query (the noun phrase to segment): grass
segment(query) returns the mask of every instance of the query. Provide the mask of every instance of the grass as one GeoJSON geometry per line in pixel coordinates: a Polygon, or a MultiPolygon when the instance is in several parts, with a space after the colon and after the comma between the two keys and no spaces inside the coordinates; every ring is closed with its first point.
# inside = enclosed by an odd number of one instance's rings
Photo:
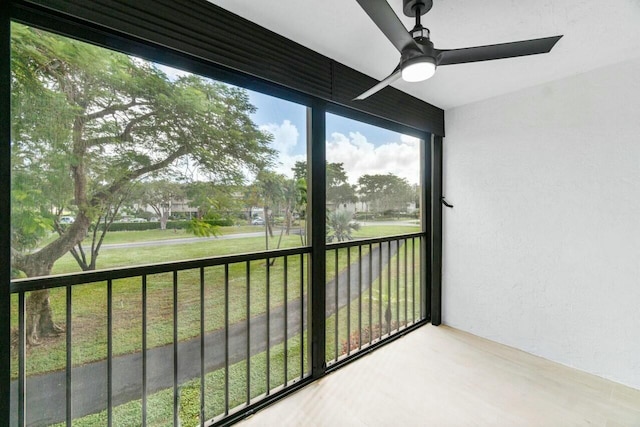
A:
{"type": "MultiPolygon", "coordinates": [[[[371,290],[365,289],[361,298],[355,298],[348,307],[344,307],[335,315],[330,316],[327,321],[326,361],[330,364],[346,355],[348,349],[354,351],[358,348],[360,335],[358,325],[362,324],[363,346],[368,344],[368,335],[374,341],[388,334],[391,326],[391,332],[406,324],[419,319],[420,283],[419,276],[414,276],[411,271],[414,256],[411,250],[411,245],[407,245],[406,253],[403,245],[382,271],[382,275],[372,283],[371,290]],[[378,316],[380,301],[385,308],[390,300],[392,317],[391,325],[387,325],[383,317],[381,326],[378,316]],[[336,331],[338,335],[338,347],[334,347],[336,331]],[[372,310],[369,317],[369,305],[370,297],[372,310]],[[347,316],[351,321],[347,326],[347,316]],[[360,303],[364,309],[359,311],[360,303]],[[405,272],[405,259],[407,267],[405,272]]],[[[225,411],[225,373],[223,368],[205,375],[205,420],[220,417],[225,411]]],[[[186,426],[199,425],[200,381],[198,377],[180,385],[180,403],[179,414],[181,425],[186,426]]],[[[148,410],[147,417],[148,424],[152,426],[171,426],[173,421],[173,389],[165,389],[149,395],[147,403],[148,410]]],[[[242,407],[246,402],[247,391],[246,384],[247,363],[246,359],[229,366],[229,408],[242,407]]],[[[266,393],[266,351],[249,358],[251,376],[249,393],[252,399],[266,393]]],[[[141,423],[141,400],[135,400],[114,408],[114,425],[135,426],[141,423]]],[[[284,344],[271,346],[270,353],[270,381],[269,388],[273,389],[285,383],[284,360],[284,344]]],[[[288,340],[287,365],[286,379],[290,381],[301,377],[300,362],[300,338],[298,334],[288,340]]],[[[79,426],[100,426],[106,423],[106,411],[76,419],[73,424],[79,426]]],[[[308,332],[305,337],[304,367],[308,367],[308,332]]],[[[418,262],[417,254],[414,262],[418,262]]]]}
{"type": "MultiPolygon", "coordinates": [[[[224,368],[205,374],[204,388],[205,392],[205,420],[223,415],[225,410],[225,373],[224,368]]],[[[183,427],[200,425],[200,378],[187,381],[180,385],[180,398],[179,417],[183,427]]],[[[165,389],[149,395],[147,399],[147,426],[173,426],[173,389],[165,389]]],[[[245,359],[229,366],[229,379],[228,383],[229,395],[228,407],[233,409],[246,403],[247,389],[247,361],[245,359]]],[[[294,381],[308,374],[308,354],[301,355],[300,335],[298,335],[287,340],[287,369],[286,376],[288,381],[294,381]],[[301,372],[301,356],[305,369],[301,372]]],[[[265,351],[253,356],[249,359],[251,375],[249,393],[252,399],[264,394],[267,389],[266,378],[267,356],[265,351]]],[[[140,398],[113,408],[113,425],[124,426],[140,426],[142,418],[142,402],[140,398]]],[[[285,361],[284,344],[282,343],[271,347],[269,356],[270,366],[270,390],[284,384],[285,380],[284,359],[285,361]]],[[[107,411],[101,412],[73,420],[73,426],[88,427],[107,425],[107,411]]],[[[305,333],[305,349],[308,349],[307,335],[305,333]]],[[[62,427],[64,422],[55,426],[62,427]]]]}
{"type": "MultiPolygon", "coordinates": [[[[378,318],[380,303],[384,309],[391,300],[392,329],[413,319],[411,307],[413,303],[411,246],[407,245],[407,277],[404,270],[404,245],[383,270],[381,277],[372,282],[371,292],[366,288],[361,296],[327,319],[326,361],[331,363],[346,354],[348,348],[358,347],[358,324],[362,324],[364,340],[373,330],[373,340],[388,333],[383,310],[381,327],[378,318]],[[408,317],[404,317],[404,301],[407,301],[408,317]],[[405,276],[409,285],[406,293],[404,289],[405,276]],[[370,320],[369,301],[372,308],[370,320]]],[[[75,366],[106,358],[107,333],[106,304],[106,283],[97,283],[73,287],[72,360],[75,366]]],[[[186,244],[142,247],[127,255],[126,250],[112,249],[101,253],[101,262],[108,266],[128,265],[142,258],[158,262],[175,259],[176,253],[189,258],[254,250],[265,242],[262,237],[231,240],[210,240],[186,244]]],[[[141,350],[141,285],[139,277],[113,281],[114,308],[113,333],[114,355],[135,352],[141,350]]],[[[173,338],[173,278],[171,274],[150,275],[147,282],[148,306],[148,347],[170,344],[173,338]]],[[[180,340],[191,339],[200,333],[199,271],[178,272],[178,334],[180,340]]],[[[224,326],[224,272],[223,267],[205,268],[205,331],[214,331],[224,326]]],[[[31,375],[64,368],[65,343],[63,337],[27,350],[27,374],[31,375]]],[[[246,267],[244,263],[229,265],[229,315],[231,324],[246,318],[246,267]]],[[[198,378],[181,384],[180,415],[182,426],[197,425],[199,421],[200,386],[198,378]]],[[[206,420],[224,412],[224,370],[218,370],[205,375],[206,420]]],[[[148,395],[148,425],[172,425],[173,394],[171,388],[148,395]]],[[[251,262],[250,313],[253,317],[264,312],[266,303],[266,267],[263,261],[251,262]]],[[[246,398],[246,360],[230,366],[229,393],[229,408],[241,405],[246,398]]],[[[259,396],[266,391],[266,352],[251,357],[251,397],[259,396]]],[[[139,425],[141,418],[141,400],[136,400],[114,408],[114,425],[139,425]]],[[[271,269],[271,309],[284,304],[283,261],[279,258],[271,269]]],[[[271,388],[284,383],[284,347],[282,343],[271,348],[271,388]]],[[[300,345],[298,336],[288,340],[288,380],[300,376],[300,345]]],[[[300,298],[299,256],[288,259],[289,275],[288,302],[300,298]]],[[[51,300],[55,319],[64,319],[65,294],[63,290],[52,290],[51,300]]],[[[107,413],[103,412],[74,420],[74,426],[96,426],[105,424],[107,413]]],[[[56,265],[57,272],[74,271],[74,259],[64,259],[56,265]]],[[[329,252],[326,268],[328,282],[335,276],[335,257],[329,252]]],[[[337,251],[340,269],[347,264],[347,248],[337,251]]],[[[299,235],[285,238],[285,245],[299,245],[299,235]]],[[[350,262],[357,262],[358,248],[351,248],[350,262]]],[[[416,275],[415,300],[420,301],[419,279],[416,275]]],[[[363,227],[362,233],[373,233],[375,227],[363,227]]],[[[411,227],[403,227],[394,233],[407,233],[411,227]]],[[[12,365],[15,377],[18,359],[14,357],[12,365]]],[[[17,320],[14,303],[13,326],[17,320]]],[[[326,298],[335,298],[330,290],[326,298]]],[[[363,258],[369,253],[364,247],[363,258]]]]}
{"type": "MultiPolygon", "coordinates": [[[[354,298],[349,305],[341,308],[338,313],[327,318],[326,325],[326,360],[329,365],[347,354],[348,349],[353,349],[360,346],[360,333],[359,326],[362,325],[362,345],[369,345],[368,335],[374,341],[402,326],[420,319],[420,305],[421,297],[418,246],[413,254],[410,241],[405,250],[405,245],[400,246],[400,250],[391,259],[389,264],[382,269],[382,274],[372,282],[371,287],[364,288],[360,298],[354,298]],[[390,325],[386,323],[385,316],[386,308],[390,301],[391,319],[390,325]],[[411,273],[413,262],[415,262],[416,274],[411,273]],[[405,259],[407,267],[405,272],[405,259]],[[369,310],[371,304],[371,316],[369,310]]],[[[335,290],[327,290],[327,300],[335,299],[335,290]]],[[[346,293],[346,283],[340,286],[338,292],[342,294],[346,293]]],[[[351,261],[357,261],[357,257],[352,256],[351,261]]]]}
{"type": "MultiPolygon", "coordinates": [[[[106,282],[74,286],[72,293],[72,362],[75,366],[106,358],[107,324],[107,313],[106,282]]],[[[142,303],[140,278],[130,278],[113,281],[113,353],[119,355],[140,351],[142,347],[142,303]]],[[[147,276],[147,347],[152,348],[173,342],[173,277],[171,273],[147,276]]],[[[200,332],[200,270],[189,270],[178,273],[178,338],[184,340],[198,336],[200,332]]],[[[209,332],[221,329],[224,324],[224,302],[225,284],[224,266],[205,268],[205,331],[209,332]]],[[[27,375],[31,375],[63,369],[65,365],[65,339],[59,338],[45,341],[44,345],[28,348],[26,362],[27,375]]],[[[229,324],[246,319],[246,263],[229,265],[229,324]]],[[[264,261],[251,261],[250,300],[250,315],[255,316],[264,313],[266,305],[266,266],[264,261]]],[[[284,261],[280,257],[270,269],[270,307],[275,308],[284,303],[284,261]]],[[[287,301],[297,301],[300,296],[300,257],[288,257],[288,284],[287,301]]],[[[65,319],[66,296],[64,289],[52,289],[50,295],[54,319],[65,319]]],[[[14,350],[13,375],[17,374],[17,354],[14,350]]],[[[13,325],[17,323],[17,303],[13,307],[13,325]]]]}
{"type": "MultiPolygon", "coordinates": [[[[128,231],[108,232],[104,237],[103,245],[158,241],[163,240],[171,240],[189,238],[196,238],[193,234],[188,233],[185,229],[177,230],[169,229],[165,230],[155,229],[157,230],[128,231]]],[[[417,232],[419,231],[419,225],[414,225],[410,226],[404,225],[392,226],[394,225],[371,225],[360,227],[360,230],[354,232],[353,236],[357,238],[378,237],[417,232]]],[[[264,226],[252,225],[235,225],[237,226],[220,227],[219,232],[221,236],[233,234],[264,232],[264,226]]],[[[43,247],[47,244],[56,239],[57,235],[52,235],[43,241],[40,246],[43,247]]],[[[90,246],[91,240],[89,235],[83,242],[86,247],[90,246]]],[[[292,232],[296,232],[301,228],[297,226],[292,228],[292,232]]],[[[262,237],[263,241],[264,246],[264,237],[262,237]]],[[[297,239],[300,242],[299,236],[297,239]]]]}
{"type": "MultiPolygon", "coordinates": [[[[72,319],[72,363],[76,366],[105,358],[107,335],[106,282],[74,286],[72,293],[73,308],[72,319]]],[[[264,236],[228,240],[207,240],[171,245],[161,245],[103,250],[98,260],[98,268],[105,268],[170,261],[253,251],[264,247],[264,236]]],[[[141,278],[118,279],[113,283],[114,307],[113,325],[114,335],[113,351],[115,356],[141,350],[142,313],[141,278]]],[[[148,276],[147,288],[148,298],[148,347],[170,344],[173,339],[173,279],[171,273],[148,276]]],[[[179,289],[178,301],[179,321],[178,336],[182,341],[199,335],[199,270],[186,270],[178,273],[179,289]]],[[[61,338],[45,339],[42,346],[28,348],[26,360],[27,376],[65,369],[65,340],[61,338]]],[[[205,268],[205,305],[207,309],[205,331],[210,332],[224,327],[224,314],[220,302],[224,295],[224,267],[205,268]]],[[[229,268],[230,324],[246,318],[246,265],[233,263],[229,268]]],[[[264,313],[266,301],[266,275],[264,261],[251,262],[251,316],[264,313]]],[[[274,308],[283,304],[283,260],[279,258],[271,269],[271,303],[274,308]]],[[[289,257],[289,302],[300,297],[300,257],[289,257]]],[[[64,288],[50,290],[50,299],[55,321],[60,321],[66,317],[66,297],[64,288]]],[[[74,272],[78,270],[76,262],[69,254],[55,264],[53,274],[74,272]]],[[[282,248],[299,246],[299,236],[283,236],[282,248]]],[[[333,256],[327,258],[327,280],[331,280],[335,273],[333,256]]],[[[17,295],[13,295],[12,326],[17,327],[17,295]]],[[[138,235],[150,238],[156,235],[142,231],[110,233],[122,235],[138,235]]],[[[13,348],[12,376],[17,377],[17,350],[13,348]]],[[[342,266],[346,266],[346,251],[341,251],[338,263],[342,266]]],[[[375,227],[363,227],[362,233],[375,234],[375,227]]],[[[353,248],[352,255],[353,260],[357,249],[353,248]]],[[[276,236],[270,246],[275,246],[276,236]]]]}
{"type": "Polygon", "coordinates": [[[400,225],[396,226],[390,225],[386,225],[374,226],[368,225],[360,227],[360,229],[352,233],[354,238],[369,238],[391,236],[401,234],[415,233],[420,231],[419,225],[400,225]]]}

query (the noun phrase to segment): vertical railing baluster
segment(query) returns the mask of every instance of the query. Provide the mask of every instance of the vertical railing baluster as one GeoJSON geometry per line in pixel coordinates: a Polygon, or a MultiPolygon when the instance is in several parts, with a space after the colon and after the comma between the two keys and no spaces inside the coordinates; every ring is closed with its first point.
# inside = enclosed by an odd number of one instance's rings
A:
{"type": "Polygon", "coordinates": [[[107,342],[107,423],[108,427],[113,426],[113,399],[112,401],[113,393],[113,317],[113,292],[112,279],[108,279],[107,284],[107,342]]]}
{"type": "Polygon", "coordinates": [[[71,388],[72,384],[72,348],[71,350],[72,342],[72,286],[67,284],[66,289],[66,426],[72,426],[72,392],[71,388]]]}
{"type": "Polygon", "coordinates": [[[305,299],[304,292],[304,264],[305,254],[300,254],[300,348],[301,346],[300,355],[300,379],[303,379],[304,375],[304,357],[305,353],[304,336],[304,303],[305,299]]]}
{"type": "Polygon", "coordinates": [[[225,375],[224,398],[225,405],[224,414],[226,417],[229,413],[229,338],[229,269],[229,264],[225,262],[224,267],[224,311],[225,333],[225,375]]]}
{"type": "MultiPolygon", "coordinates": [[[[419,273],[420,293],[419,297],[422,302],[423,301],[425,297],[423,289],[423,268],[422,264],[420,264],[419,273]]],[[[423,236],[420,236],[420,244],[419,249],[420,247],[419,258],[419,262],[421,262],[422,256],[422,249],[424,246],[423,236]]],[[[424,319],[424,304],[421,302],[420,307],[420,319],[424,319]]]]}
{"type": "Polygon", "coordinates": [[[18,426],[23,427],[26,425],[26,408],[25,404],[26,388],[26,331],[25,323],[26,303],[25,293],[21,291],[18,296],[19,332],[18,343],[19,347],[18,364],[18,426]]]}
{"type": "Polygon", "coordinates": [[[200,409],[199,413],[200,422],[200,426],[204,427],[205,421],[205,366],[205,335],[206,331],[205,324],[205,276],[204,267],[200,267],[200,409]]]}
{"type": "Polygon", "coordinates": [[[251,302],[251,297],[250,299],[251,291],[250,283],[251,278],[250,269],[250,261],[246,261],[246,335],[247,336],[246,343],[246,404],[249,405],[251,400],[251,336],[250,332],[251,322],[250,323],[251,314],[250,308],[251,302]]]}
{"type": "Polygon", "coordinates": [[[339,313],[338,315],[339,307],[339,256],[338,251],[340,250],[336,248],[334,257],[335,261],[334,272],[335,294],[335,313],[334,336],[334,345],[335,361],[339,360],[338,359],[339,353],[338,343],[339,327],[338,328],[339,320],[339,313]]]}
{"type": "Polygon", "coordinates": [[[270,374],[270,344],[271,340],[270,331],[270,272],[271,261],[269,257],[266,260],[267,263],[266,268],[266,395],[269,396],[271,387],[270,374]]]}
{"type": "Polygon", "coordinates": [[[178,389],[178,273],[175,269],[173,272],[173,418],[174,426],[179,426],[179,401],[180,395],[178,389]]]}
{"type": "Polygon", "coordinates": [[[400,241],[399,239],[395,241],[396,249],[396,256],[395,254],[396,260],[396,319],[397,323],[396,326],[396,330],[399,330],[400,326],[400,241]]]}
{"type": "Polygon", "coordinates": [[[390,335],[391,329],[392,312],[391,311],[392,300],[391,295],[391,262],[391,241],[387,241],[387,301],[387,311],[385,314],[385,319],[387,322],[387,334],[390,335]]]}
{"type": "Polygon", "coordinates": [[[378,327],[379,331],[378,338],[381,339],[382,337],[383,326],[382,319],[383,294],[383,278],[382,273],[383,255],[382,257],[383,247],[382,242],[379,242],[378,249],[378,270],[379,292],[378,317],[378,327]]]}
{"type": "Polygon", "coordinates": [[[416,318],[415,308],[416,300],[416,294],[415,289],[416,291],[415,269],[415,238],[416,237],[412,238],[412,320],[415,324],[416,318]]]}
{"type": "Polygon", "coordinates": [[[284,314],[283,312],[284,320],[284,357],[283,362],[284,378],[283,385],[286,386],[288,381],[288,315],[288,256],[285,256],[283,261],[284,277],[283,276],[284,284],[284,314]]]}
{"type": "Polygon", "coordinates": [[[358,244],[358,300],[359,298],[358,305],[358,349],[361,350],[362,346],[362,246],[358,244]]]}
{"type": "Polygon", "coordinates": [[[346,265],[347,271],[346,291],[347,295],[346,308],[347,308],[346,321],[347,319],[346,326],[347,350],[347,355],[351,354],[350,353],[351,345],[350,341],[351,331],[350,327],[351,313],[351,307],[350,309],[351,301],[351,294],[350,290],[351,286],[351,247],[346,247],[347,255],[347,261],[346,265]]]}
{"type": "Polygon", "coordinates": [[[408,321],[408,278],[407,259],[408,249],[407,251],[408,243],[406,237],[403,244],[404,250],[404,324],[406,328],[408,321]]]}
{"type": "Polygon", "coordinates": [[[142,425],[143,427],[147,425],[147,388],[148,384],[147,367],[147,297],[147,275],[143,275],[142,278],[142,415],[142,425]]]}
{"type": "Polygon", "coordinates": [[[373,339],[373,274],[373,265],[372,267],[373,259],[373,247],[370,242],[368,246],[369,252],[368,256],[369,260],[368,270],[369,278],[369,320],[369,344],[371,344],[373,339]]]}

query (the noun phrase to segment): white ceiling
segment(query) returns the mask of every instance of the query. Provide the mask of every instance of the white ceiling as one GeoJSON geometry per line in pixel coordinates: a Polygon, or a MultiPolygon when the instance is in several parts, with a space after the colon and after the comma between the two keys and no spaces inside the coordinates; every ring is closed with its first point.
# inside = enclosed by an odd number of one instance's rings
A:
{"type": "MultiPolygon", "coordinates": [[[[425,82],[409,83],[399,80],[393,86],[414,96],[442,108],[447,109],[620,62],[640,56],[640,0],[486,0],[434,0],[433,9],[423,17],[423,25],[431,30],[431,38],[436,48],[447,49],[508,42],[563,34],[564,36],[549,54],[477,63],[445,66],[441,67],[433,78],[425,82]]],[[[399,54],[354,0],[210,0],[217,5],[366,74],[378,79],[386,77],[399,62],[399,54]]],[[[402,0],[388,0],[407,28],[413,27],[413,20],[401,14],[402,0]]]]}

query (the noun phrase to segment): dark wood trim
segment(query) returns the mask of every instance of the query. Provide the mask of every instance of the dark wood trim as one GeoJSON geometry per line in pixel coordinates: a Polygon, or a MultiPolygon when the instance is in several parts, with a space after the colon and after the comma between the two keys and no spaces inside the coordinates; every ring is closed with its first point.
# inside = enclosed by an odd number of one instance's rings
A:
{"type": "Polygon", "coordinates": [[[424,144],[421,147],[421,184],[423,189],[420,202],[421,206],[421,222],[423,229],[426,233],[426,238],[421,241],[421,253],[424,254],[420,267],[420,271],[422,295],[420,309],[426,318],[431,320],[431,271],[432,267],[431,262],[432,247],[431,243],[433,234],[432,225],[432,214],[433,210],[432,195],[432,186],[433,180],[432,176],[433,164],[432,158],[433,150],[433,135],[429,134],[424,140],[424,144]]]}
{"type": "Polygon", "coordinates": [[[9,425],[10,415],[10,385],[11,359],[10,355],[11,333],[10,311],[11,299],[9,282],[11,278],[10,257],[11,240],[10,229],[11,221],[10,217],[11,167],[11,150],[10,146],[11,128],[10,118],[11,90],[10,65],[10,21],[9,6],[8,2],[1,2],[0,7],[0,68],[0,206],[0,348],[0,425],[9,425]]]}
{"type": "Polygon", "coordinates": [[[433,235],[431,241],[432,246],[431,261],[431,323],[436,326],[441,325],[442,311],[442,205],[442,201],[443,141],[443,137],[435,136],[433,139],[433,187],[432,204],[433,208],[432,213],[432,225],[433,235]]]}
{"type": "MultiPolygon", "coordinates": [[[[390,87],[363,101],[351,101],[358,95],[375,84],[376,80],[208,2],[204,0],[94,0],[90,2],[83,0],[13,0],[14,7],[28,22],[30,14],[49,14],[51,19],[64,16],[80,20],[109,35],[119,35],[131,40],[149,44],[146,52],[134,53],[162,63],[166,50],[157,47],[168,48],[171,52],[185,54],[193,59],[203,61],[243,75],[245,79],[260,81],[265,84],[272,84],[379,117],[425,132],[444,135],[444,110],[390,87]]],[[[66,26],[56,25],[52,22],[47,29],[77,37],[82,35],[71,33],[72,29],[66,26]]],[[[108,37],[103,40],[108,43],[114,41],[108,37]]],[[[110,48],[118,48],[111,43],[110,48]]]]}
{"type": "Polygon", "coordinates": [[[311,188],[310,201],[307,211],[311,213],[311,226],[307,231],[307,235],[311,237],[312,259],[310,272],[311,296],[310,306],[311,310],[311,349],[312,375],[315,380],[324,375],[326,367],[326,316],[325,312],[326,288],[326,170],[325,162],[326,154],[326,121],[325,102],[318,101],[309,109],[308,132],[308,151],[311,155],[310,159],[309,182],[308,188],[311,188]]]}

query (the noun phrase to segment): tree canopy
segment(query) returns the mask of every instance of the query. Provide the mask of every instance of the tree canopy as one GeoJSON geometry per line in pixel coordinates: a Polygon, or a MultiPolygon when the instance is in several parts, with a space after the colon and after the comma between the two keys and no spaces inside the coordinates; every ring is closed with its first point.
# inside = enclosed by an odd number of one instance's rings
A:
{"type": "MultiPolygon", "coordinates": [[[[101,239],[94,234],[90,260],[85,259],[81,245],[92,225],[96,231],[98,221],[106,228],[113,219],[114,206],[120,206],[123,196],[135,182],[146,179],[206,178],[220,182],[241,184],[247,172],[263,170],[271,164],[274,154],[270,144],[272,136],[257,128],[250,116],[255,110],[245,90],[219,83],[194,75],[168,76],[152,62],[14,23],[12,27],[11,61],[12,101],[12,271],[29,276],[49,275],[56,260],[71,251],[83,268],[95,268],[95,258],[101,239]],[[58,237],[39,250],[30,252],[64,212],[75,216],[72,224],[56,228],[58,237]]],[[[48,291],[31,292],[27,302],[27,325],[29,343],[38,342],[38,335],[59,332],[52,319],[48,291]]]]}
{"type": "MultiPolygon", "coordinates": [[[[81,240],[92,222],[111,199],[133,181],[150,176],[174,177],[188,170],[195,170],[225,182],[241,182],[247,170],[259,171],[269,165],[273,156],[269,135],[259,130],[249,116],[256,109],[249,101],[246,91],[193,75],[185,75],[172,79],[151,62],[17,24],[12,25],[12,132],[13,190],[18,195],[15,212],[26,211],[45,219],[65,210],[74,212],[76,219],[60,237],[36,253],[29,254],[19,251],[27,245],[15,245],[14,266],[30,275],[47,274],[55,261],[81,240]]],[[[16,228],[14,241],[28,242],[47,221],[34,221],[40,226],[16,228]]]]}
{"type": "Polygon", "coordinates": [[[361,200],[367,203],[373,211],[382,212],[393,210],[405,210],[408,203],[415,201],[415,193],[406,179],[397,176],[390,173],[383,175],[379,174],[371,175],[365,174],[358,179],[358,190],[360,194],[361,200]]]}
{"type": "MultiPolygon", "coordinates": [[[[357,202],[357,197],[354,185],[349,184],[347,174],[344,168],[344,164],[340,163],[326,162],[326,197],[327,201],[335,204],[352,203],[357,202]]],[[[304,161],[297,161],[293,169],[295,179],[305,179],[307,182],[307,163],[304,161]]]]}

